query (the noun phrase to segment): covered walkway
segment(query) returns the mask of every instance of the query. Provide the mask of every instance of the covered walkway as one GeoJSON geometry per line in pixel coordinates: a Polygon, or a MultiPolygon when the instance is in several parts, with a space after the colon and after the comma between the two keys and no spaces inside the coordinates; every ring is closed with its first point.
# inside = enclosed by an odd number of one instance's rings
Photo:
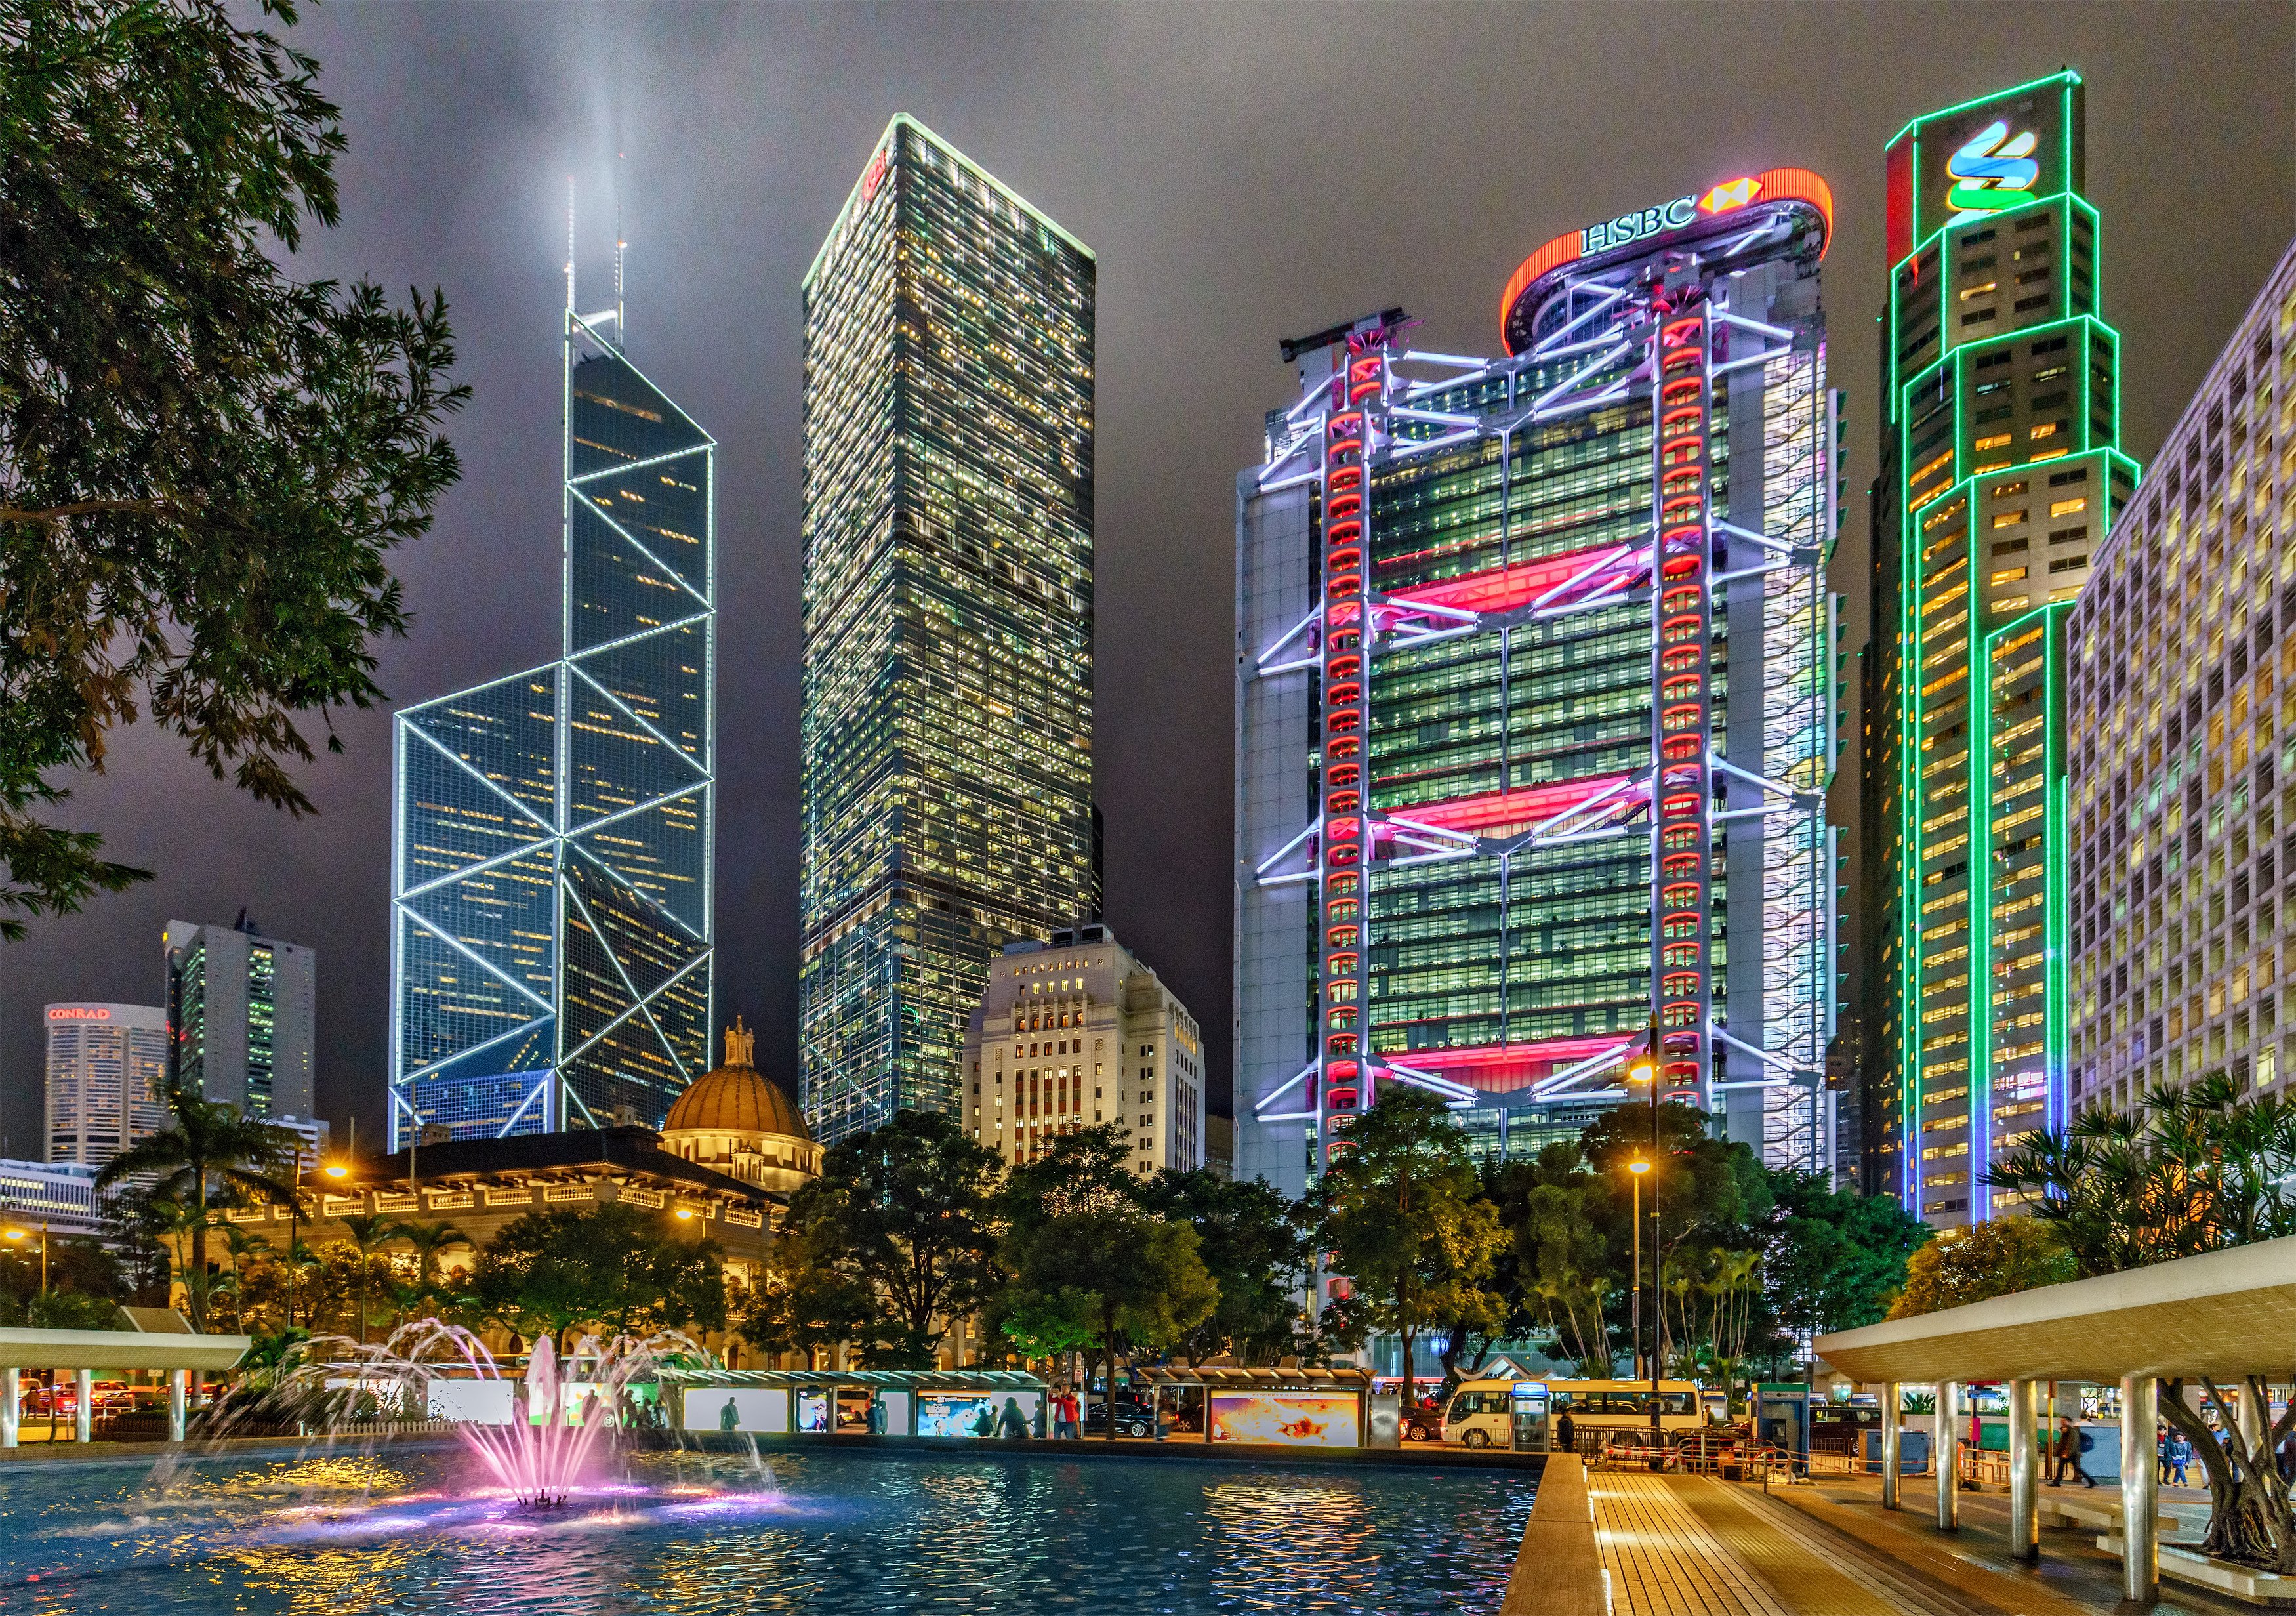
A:
{"type": "MultiPolygon", "coordinates": [[[[2121,1554],[2122,1597],[2143,1604],[2158,1600],[2161,1570],[2155,1439],[2161,1378],[2205,1376],[2227,1383],[2253,1374],[2284,1379],[2296,1366],[2296,1236],[2015,1294],[1816,1339],[1816,1349],[1825,1361],[1854,1380],[1879,1387],[1882,1420],[1880,1508],[1893,1512],[1899,1507],[1902,1387],[1934,1386],[1931,1476],[1924,1480],[1936,1535],[1958,1532],[1963,1522],[1958,1456],[1967,1422],[1960,1394],[1971,1382],[1999,1382],[2007,1393],[2009,1462],[2006,1537],[2013,1559],[2029,1564],[2041,1559],[2042,1496],[2037,1417],[2040,1386],[2049,1381],[2119,1383],[2121,1408],[2118,1530],[2108,1538],[2121,1554]]],[[[2296,1596],[2295,1579],[2266,1579],[2179,1554],[2178,1575],[2244,1586],[2252,1598],[2296,1596]]]]}

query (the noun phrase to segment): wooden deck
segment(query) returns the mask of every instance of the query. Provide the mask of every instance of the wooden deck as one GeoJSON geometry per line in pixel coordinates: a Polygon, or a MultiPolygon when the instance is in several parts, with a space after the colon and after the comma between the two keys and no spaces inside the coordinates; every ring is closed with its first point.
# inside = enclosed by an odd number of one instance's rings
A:
{"type": "Polygon", "coordinates": [[[1781,1527],[1743,1489],[1702,1476],[1606,1471],[1588,1477],[1603,1562],[1610,1574],[1614,1610],[1621,1616],[1899,1616],[1906,1603],[1825,1557],[1809,1542],[1781,1527]]]}

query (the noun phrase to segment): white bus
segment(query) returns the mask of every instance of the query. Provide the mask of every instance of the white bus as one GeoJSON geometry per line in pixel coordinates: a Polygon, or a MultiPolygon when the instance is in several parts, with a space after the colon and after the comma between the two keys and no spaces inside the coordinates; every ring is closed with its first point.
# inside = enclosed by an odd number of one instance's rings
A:
{"type": "MultiPolygon", "coordinates": [[[[1547,1382],[1549,1432],[1557,1432],[1563,1415],[1570,1415],[1575,1440],[1584,1442],[1587,1433],[1649,1431],[1651,1390],[1647,1382],[1589,1380],[1547,1382]]],[[[1443,1411],[1441,1440],[1472,1448],[1512,1446],[1511,1394],[1517,1382],[1513,1380],[1472,1380],[1463,1382],[1443,1411]]],[[[1660,1431],[1668,1434],[1701,1429],[1708,1421],[1698,1388],[1692,1382],[1662,1380],[1659,1388],[1660,1431]]]]}

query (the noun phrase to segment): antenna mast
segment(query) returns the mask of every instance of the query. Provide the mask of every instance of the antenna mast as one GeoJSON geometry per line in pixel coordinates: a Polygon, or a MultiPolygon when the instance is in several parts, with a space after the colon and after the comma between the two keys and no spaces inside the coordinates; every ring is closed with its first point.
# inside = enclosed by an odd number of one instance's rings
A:
{"type": "Polygon", "coordinates": [[[567,179],[568,205],[567,209],[567,254],[564,269],[566,283],[566,311],[570,317],[576,311],[575,272],[575,184],[573,176],[570,175],[567,179]]]}

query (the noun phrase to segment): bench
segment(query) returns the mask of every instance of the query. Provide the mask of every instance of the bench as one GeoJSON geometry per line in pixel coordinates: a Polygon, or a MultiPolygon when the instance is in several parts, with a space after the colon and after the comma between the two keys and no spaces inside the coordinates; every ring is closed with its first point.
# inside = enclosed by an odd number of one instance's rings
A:
{"type": "MultiPolygon", "coordinates": [[[[2043,1526],[2087,1527],[2109,1533],[2119,1533],[2125,1517],[2125,1506],[2117,1497],[2109,1498],[2078,1497],[2044,1493],[2037,1503],[2037,1518],[2043,1526]]],[[[2183,1517],[2156,1508],[2155,1520],[2160,1530],[2173,1531],[2181,1529],[2183,1517]]]]}

